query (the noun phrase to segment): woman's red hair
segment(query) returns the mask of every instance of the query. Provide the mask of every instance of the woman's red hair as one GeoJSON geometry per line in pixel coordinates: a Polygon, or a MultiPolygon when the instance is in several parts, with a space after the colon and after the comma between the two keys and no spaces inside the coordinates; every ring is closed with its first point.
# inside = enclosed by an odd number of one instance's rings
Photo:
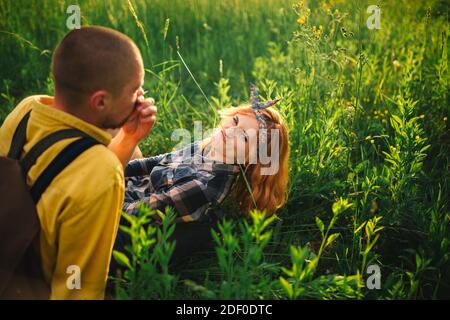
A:
{"type": "MultiPolygon", "coordinates": [[[[244,169],[245,176],[250,186],[250,191],[241,173],[238,177],[233,187],[233,193],[238,202],[241,209],[247,214],[253,209],[264,211],[269,215],[274,214],[276,210],[283,206],[287,200],[289,145],[289,137],[286,125],[280,113],[275,109],[270,107],[261,111],[267,123],[267,132],[266,139],[268,156],[271,156],[271,141],[272,137],[271,133],[271,129],[278,129],[279,142],[279,146],[278,150],[279,154],[279,167],[277,172],[271,175],[262,175],[260,170],[266,166],[262,165],[258,159],[256,164],[247,164],[244,169]]],[[[247,105],[229,108],[220,111],[221,115],[225,117],[232,117],[238,114],[242,115],[255,116],[253,109],[247,105]]],[[[258,146],[262,142],[258,133],[258,146]]]]}

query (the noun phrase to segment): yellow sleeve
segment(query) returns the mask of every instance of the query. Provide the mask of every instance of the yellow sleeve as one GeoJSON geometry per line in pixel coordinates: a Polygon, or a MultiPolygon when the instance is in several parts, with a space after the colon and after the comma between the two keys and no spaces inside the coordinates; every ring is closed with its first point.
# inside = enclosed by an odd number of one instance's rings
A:
{"type": "Polygon", "coordinates": [[[113,245],[117,233],[124,194],[124,186],[123,177],[118,173],[114,179],[114,183],[88,203],[81,204],[78,211],[71,209],[69,214],[62,214],[59,222],[57,255],[55,268],[51,282],[51,299],[103,299],[105,291],[113,245]],[[79,275],[80,289],[77,288],[77,275],[79,275]]]}
{"type": "Polygon", "coordinates": [[[13,135],[18,124],[28,110],[30,109],[31,105],[30,103],[33,97],[33,96],[24,99],[9,113],[0,127],[0,156],[6,156],[10,149],[13,135]]]}

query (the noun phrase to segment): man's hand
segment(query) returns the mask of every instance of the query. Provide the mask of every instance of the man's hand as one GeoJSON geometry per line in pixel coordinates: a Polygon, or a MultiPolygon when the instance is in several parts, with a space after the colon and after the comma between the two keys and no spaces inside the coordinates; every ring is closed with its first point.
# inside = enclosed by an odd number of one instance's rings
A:
{"type": "Polygon", "coordinates": [[[136,108],[122,128],[125,135],[130,139],[134,140],[136,144],[147,136],[150,132],[156,121],[157,108],[154,104],[155,102],[153,98],[144,99],[141,95],[137,100],[137,106],[136,108]]]}
{"type": "Polygon", "coordinates": [[[156,115],[157,109],[154,103],[154,99],[150,98],[144,100],[143,97],[139,97],[137,101],[137,106],[125,124],[121,128],[117,134],[112,140],[108,147],[112,151],[117,155],[123,166],[125,168],[134,152],[139,142],[149,134],[156,120],[156,115]]]}

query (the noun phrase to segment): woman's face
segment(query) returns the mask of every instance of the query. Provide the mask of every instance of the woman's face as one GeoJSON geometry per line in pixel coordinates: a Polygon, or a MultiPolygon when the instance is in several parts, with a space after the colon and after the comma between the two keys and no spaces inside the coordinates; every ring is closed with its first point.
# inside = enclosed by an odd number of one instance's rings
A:
{"type": "Polygon", "coordinates": [[[219,149],[224,151],[222,153],[225,157],[225,163],[239,163],[244,164],[248,158],[248,152],[255,153],[257,149],[257,143],[258,123],[254,115],[237,114],[230,117],[224,118],[214,134],[212,142],[216,150],[219,149]]]}

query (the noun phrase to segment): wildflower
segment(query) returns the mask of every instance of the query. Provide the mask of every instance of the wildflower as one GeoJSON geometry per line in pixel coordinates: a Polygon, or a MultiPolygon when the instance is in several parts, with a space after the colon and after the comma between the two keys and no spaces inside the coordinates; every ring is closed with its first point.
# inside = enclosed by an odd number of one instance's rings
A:
{"type": "Polygon", "coordinates": [[[203,26],[206,30],[210,31],[213,29],[206,23],[208,22],[204,22],[203,26]]]}
{"type": "Polygon", "coordinates": [[[339,10],[337,9],[335,9],[334,13],[335,17],[339,17],[339,10]]]}
{"type": "Polygon", "coordinates": [[[400,62],[398,60],[394,60],[393,63],[394,70],[397,70],[400,66],[400,62]]]}
{"type": "Polygon", "coordinates": [[[445,117],[443,119],[444,121],[448,121],[446,120],[449,118],[445,117]]]}
{"type": "Polygon", "coordinates": [[[328,11],[330,8],[329,4],[324,1],[324,2],[321,3],[321,7],[325,10],[328,11]]]}
{"type": "Polygon", "coordinates": [[[422,113],[419,117],[422,119],[425,117],[424,113],[423,115],[422,113]]]}
{"type": "Polygon", "coordinates": [[[387,120],[386,119],[382,119],[382,123],[387,123],[387,120]]]}
{"type": "Polygon", "coordinates": [[[304,1],[299,1],[295,6],[295,7],[300,9],[304,7],[305,3],[304,5],[304,1]]]}
{"type": "Polygon", "coordinates": [[[372,138],[370,134],[369,136],[366,137],[365,140],[368,140],[372,138]]]}
{"type": "Polygon", "coordinates": [[[306,20],[305,16],[301,16],[297,21],[298,24],[300,25],[304,25],[306,21],[306,20]]]}
{"type": "Polygon", "coordinates": [[[388,114],[388,110],[385,109],[384,112],[386,115],[388,114]]]}
{"type": "Polygon", "coordinates": [[[346,110],[348,116],[352,116],[355,112],[355,109],[349,102],[346,106],[345,110],[346,110]]]}
{"type": "Polygon", "coordinates": [[[343,27],[341,27],[341,32],[344,37],[353,37],[353,32],[349,31],[348,31],[343,27]]]}
{"type": "Polygon", "coordinates": [[[394,147],[393,150],[394,153],[395,151],[398,155],[400,152],[400,150],[396,147],[394,147]]]}
{"type": "Polygon", "coordinates": [[[370,142],[372,144],[374,144],[374,139],[371,139],[370,142]]]}
{"type": "Polygon", "coordinates": [[[317,29],[315,25],[312,30],[316,39],[319,39],[321,35],[323,30],[323,26],[321,24],[317,29]]]}
{"type": "Polygon", "coordinates": [[[373,115],[377,115],[378,113],[378,111],[376,109],[373,113],[375,114],[373,115]]]}
{"type": "Polygon", "coordinates": [[[415,137],[415,140],[419,140],[420,138],[419,134],[418,136],[417,134],[415,137]]]}

